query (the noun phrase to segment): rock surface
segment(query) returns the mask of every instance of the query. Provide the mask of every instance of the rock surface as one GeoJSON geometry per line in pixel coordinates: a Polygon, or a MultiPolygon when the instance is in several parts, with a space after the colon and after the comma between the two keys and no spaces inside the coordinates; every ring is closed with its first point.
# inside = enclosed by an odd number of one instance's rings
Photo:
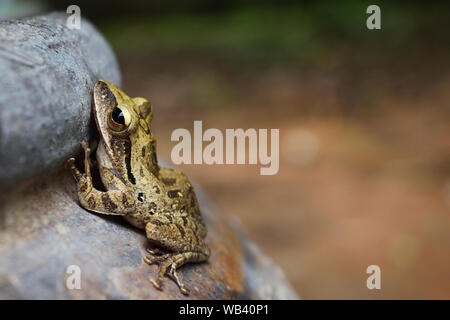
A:
{"type": "MultiPolygon", "coordinates": [[[[185,299],[174,282],[167,278],[163,285],[163,291],[156,290],[148,279],[156,275],[157,265],[149,266],[141,260],[146,253],[145,248],[149,246],[143,231],[134,228],[118,216],[100,216],[85,210],[78,205],[75,184],[70,173],[60,170],[44,178],[38,178],[12,190],[4,203],[0,235],[0,298],[57,299],[185,299]],[[67,269],[71,265],[77,265],[81,271],[81,290],[70,290],[66,287],[67,269]]],[[[180,270],[186,285],[191,291],[190,299],[294,299],[298,297],[285,279],[282,272],[252,243],[245,236],[238,225],[209,205],[200,193],[199,199],[208,230],[207,241],[211,248],[211,257],[207,263],[185,265],[180,270]]]]}
{"type": "Polygon", "coordinates": [[[92,87],[98,79],[106,79],[120,85],[120,73],[115,57],[108,44],[96,29],[87,20],[82,20],[80,29],[69,29],[66,25],[67,14],[62,13],[54,13],[49,15],[17,20],[0,21],[0,185],[4,188],[62,163],[70,153],[75,153],[79,148],[79,141],[87,138],[90,118],[92,87]]]}
{"type": "MultiPolygon", "coordinates": [[[[134,228],[119,217],[98,215],[85,210],[78,205],[75,182],[69,173],[61,168],[61,164],[79,149],[79,141],[89,138],[91,98],[91,90],[96,79],[103,78],[119,84],[120,76],[115,59],[104,39],[84,20],[80,32],[65,28],[65,14],[52,14],[47,16],[0,23],[0,87],[4,89],[0,93],[0,185],[4,189],[0,194],[0,299],[186,299],[169,278],[163,283],[163,291],[156,290],[148,279],[156,274],[157,266],[149,266],[142,261],[148,243],[144,232],[134,228]],[[68,266],[77,266],[81,272],[81,289],[68,289],[68,266]]],[[[213,253],[207,263],[185,265],[181,269],[182,276],[191,293],[190,299],[296,299],[297,295],[285,279],[281,270],[250,241],[246,237],[237,223],[227,215],[223,215],[205,199],[202,192],[195,187],[208,230],[207,241],[213,253]]]]}

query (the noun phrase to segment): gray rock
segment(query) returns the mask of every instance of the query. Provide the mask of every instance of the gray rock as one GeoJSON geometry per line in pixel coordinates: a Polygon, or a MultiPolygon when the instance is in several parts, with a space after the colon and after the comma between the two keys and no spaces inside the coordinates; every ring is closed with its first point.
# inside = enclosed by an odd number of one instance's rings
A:
{"type": "Polygon", "coordinates": [[[0,21],[0,180],[0,187],[6,187],[57,166],[67,159],[67,155],[78,152],[80,140],[88,138],[93,84],[99,79],[105,79],[120,85],[120,73],[115,57],[108,44],[96,29],[87,20],[82,20],[80,29],[69,29],[66,25],[67,14],[62,13],[55,13],[47,15],[18,20],[0,21]]]}
{"type": "MultiPolygon", "coordinates": [[[[4,206],[0,222],[0,299],[18,298],[23,299],[185,299],[174,282],[168,279],[163,283],[163,291],[156,290],[148,279],[156,276],[157,266],[148,266],[142,259],[149,244],[143,231],[136,229],[117,216],[104,216],[88,212],[78,205],[75,182],[69,172],[60,170],[13,188],[1,201],[4,206]],[[81,269],[81,290],[71,290],[65,285],[69,276],[67,269],[72,264],[81,269]]],[[[180,270],[181,276],[191,292],[190,299],[294,299],[299,298],[286,280],[281,270],[247,238],[233,218],[222,214],[197,190],[202,211],[208,230],[207,241],[211,249],[211,255],[207,263],[185,265],[180,270]]]]}

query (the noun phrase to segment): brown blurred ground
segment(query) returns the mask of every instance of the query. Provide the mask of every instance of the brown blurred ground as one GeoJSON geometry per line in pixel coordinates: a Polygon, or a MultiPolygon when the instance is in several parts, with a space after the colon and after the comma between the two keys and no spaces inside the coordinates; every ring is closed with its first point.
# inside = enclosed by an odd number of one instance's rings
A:
{"type": "Polygon", "coordinates": [[[133,56],[121,56],[125,92],[150,98],[155,108],[154,131],[158,140],[159,156],[170,162],[170,152],[175,143],[170,141],[171,132],[177,128],[193,129],[193,120],[203,120],[203,128],[280,128],[280,171],[275,176],[259,176],[259,166],[243,165],[186,165],[179,167],[201,185],[226,214],[238,216],[251,237],[265,249],[271,257],[281,265],[300,295],[305,298],[450,298],[450,78],[447,67],[436,61],[429,60],[426,65],[415,64],[415,60],[398,64],[369,66],[358,73],[346,65],[324,70],[288,67],[272,67],[249,70],[211,65],[198,59],[188,58],[157,57],[150,60],[133,56]],[[366,268],[373,264],[380,265],[382,273],[382,290],[369,291],[366,287],[366,268]]]}

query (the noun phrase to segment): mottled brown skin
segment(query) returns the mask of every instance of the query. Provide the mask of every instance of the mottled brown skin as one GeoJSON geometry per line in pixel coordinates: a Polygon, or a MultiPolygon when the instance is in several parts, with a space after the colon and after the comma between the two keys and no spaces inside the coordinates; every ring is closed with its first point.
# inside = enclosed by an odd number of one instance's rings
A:
{"type": "Polygon", "coordinates": [[[107,191],[99,191],[93,186],[91,174],[90,149],[87,142],[83,142],[85,173],[80,173],[74,165],[74,158],[68,159],[67,164],[77,181],[79,202],[85,208],[94,212],[110,215],[120,215],[133,225],[146,231],[147,239],[155,245],[154,249],[146,249],[151,254],[143,258],[147,264],[161,263],[157,277],[151,280],[156,288],[161,289],[163,278],[167,273],[178,285],[182,293],[188,295],[189,291],[178,276],[177,269],[185,263],[207,261],[211,251],[204,240],[207,232],[193,188],[184,173],[175,170],[159,167],[156,154],[156,142],[153,136],[150,125],[153,114],[152,105],[145,98],[130,98],[113,84],[102,80],[96,83],[94,90],[94,116],[100,135],[100,141],[97,148],[96,155],[100,177],[107,191]],[[123,117],[117,118],[120,111],[123,117]]]}

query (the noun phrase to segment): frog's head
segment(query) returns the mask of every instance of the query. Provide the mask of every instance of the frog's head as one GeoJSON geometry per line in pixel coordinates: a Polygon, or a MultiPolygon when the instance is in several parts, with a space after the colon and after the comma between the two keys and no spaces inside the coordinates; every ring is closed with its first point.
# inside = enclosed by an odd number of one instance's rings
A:
{"type": "Polygon", "coordinates": [[[154,141],[150,126],[153,113],[152,107],[149,101],[143,98],[131,98],[112,83],[100,79],[96,84],[94,88],[94,104],[93,113],[103,146],[110,159],[115,159],[134,156],[130,153],[131,148],[135,148],[141,155],[141,150],[154,141]]]}

